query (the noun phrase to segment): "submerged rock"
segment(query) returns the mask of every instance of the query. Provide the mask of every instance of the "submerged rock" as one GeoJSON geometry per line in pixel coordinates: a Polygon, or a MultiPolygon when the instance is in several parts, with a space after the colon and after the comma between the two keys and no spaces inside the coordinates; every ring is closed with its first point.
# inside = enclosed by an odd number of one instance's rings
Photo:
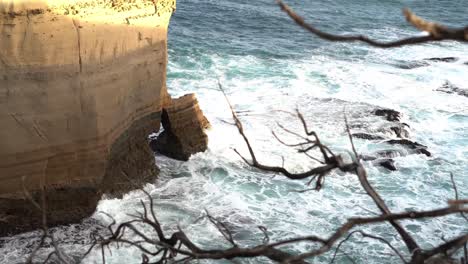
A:
{"type": "Polygon", "coordinates": [[[423,154],[427,156],[431,156],[431,154],[424,145],[412,141],[408,139],[410,136],[409,125],[400,121],[401,119],[401,113],[392,109],[374,109],[371,114],[382,117],[392,125],[388,126],[384,126],[380,129],[381,133],[389,135],[389,137],[383,137],[379,135],[364,133],[353,133],[354,137],[367,140],[380,140],[379,144],[388,144],[396,146],[400,148],[379,150],[363,156],[363,160],[371,160],[374,165],[383,167],[392,171],[397,170],[393,158],[414,154],[423,154]]]}
{"type": "Polygon", "coordinates": [[[400,123],[402,124],[398,126],[390,127],[390,128],[395,134],[398,138],[409,138],[410,134],[409,130],[407,129],[408,125],[404,123],[400,123]]]}
{"type": "Polygon", "coordinates": [[[375,166],[379,166],[391,171],[396,171],[397,169],[396,165],[394,160],[390,158],[378,158],[374,156],[366,155],[361,155],[360,158],[365,161],[372,161],[372,164],[375,166]]]}
{"type": "Polygon", "coordinates": [[[208,138],[204,131],[205,129],[209,128],[210,124],[199,107],[198,102],[194,94],[188,94],[172,101],[170,105],[163,110],[161,120],[164,131],[155,139],[151,141],[150,145],[153,150],[169,157],[179,160],[187,161],[191,155],[200,152],[204,152],[207,148],[208,138]]]}
{"type": "Polygon", "coordinates": [[[431,58],[424,58],[423,60],[407,61],[401,61],[398,63],[393,66],[395,66],[402,69],[413,69],[427,66],[431,65],[431,62],[439,62],[450,63],[455,62],[459,60],[459,58],[455,57],[433,57],[431,58]]]}
{"type": "Polygon", "coordinates": [[[384,137],[377,135],[370,134],[366,133],[354,133],[351,135],[355,138],[357,138],[369,140],[383,140],[384,138],[384,137]]]}
{"type": "Polygon", "coordinates": [[[427,150],[427,146],[425,146],[419,143],[406,139],[394,139],[386,141],[385,142],[385,143],[393,145],[399,145],[404,147],[412,151],[409,151],[415,154],[423,154],[427,156],[431,156],[431,153],[427,150]]]}
{"type": "Polygon", "coordinates": [[[426,61],[403,61],[401,62],[394,65],[394,66],[401,69],[413,69],[428,66],[430,65],[430,63],[426,61]]]}
{"type": "Polygon", "coordinates": [[[459,58],[455,57],[433,57],[431,58],[425,58],[424,60],[428,61],[437,62],[455,62],[459,60],[459,58]]]}
{"type": "Polygon", "coordinates": [[[435,90],[438,91],[450,94],[457,94],[463,96],[468,97],[468,89],[466,89],[460,88],[451,83],[447,81],[439,88],[435,90]]]}
{"type": "Polygon", "coordinates": [[[377,165],[387,169],[391,171],[396,171],[397,169],[396,164],[395,166],[395,161],[392,159],[378,159],[374,161],[374,165],[377,165]]]}

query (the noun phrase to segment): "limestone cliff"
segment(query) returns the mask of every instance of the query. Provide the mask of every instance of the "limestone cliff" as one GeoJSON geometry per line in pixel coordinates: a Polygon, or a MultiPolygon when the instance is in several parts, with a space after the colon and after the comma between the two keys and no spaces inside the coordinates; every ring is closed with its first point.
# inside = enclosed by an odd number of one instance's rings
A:
{"type": "Polygon", "coordinates": [[[35,228],[40,224],[39,212],[23,197],[25,188],[35,197],[39,197],[39,190],[45,189],[48,205],[49,223],[56,224],[74,222],[92,213],[102,193],[118,193],[130,190],[127,177],[136,181],[152,179],[157,173],[154,158],[146,140],[148,134],[159,130],[161,112],[164,105],[169,105],[171,100],[166,90],[167,32],[170,17],[175,8],[175,0],[44,0],[40,1],[0,0],[0,217],[0,235],[35,228]]]}

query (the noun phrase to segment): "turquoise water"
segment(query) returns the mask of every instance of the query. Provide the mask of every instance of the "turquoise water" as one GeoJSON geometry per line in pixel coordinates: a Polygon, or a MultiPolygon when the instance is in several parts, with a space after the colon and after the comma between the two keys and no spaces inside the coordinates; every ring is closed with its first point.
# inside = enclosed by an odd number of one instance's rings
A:
{"type": "MultiPolygon", "coordinates": [[[[427,146],[433,156],[413,155],[395,158],[398,171],[390,172],[366,162],[370,180],[393,211],[413,210],[443,207],[446,200],[454,197],[448,173],[453,172],[461,197],[468,197],[468,98],[436,91],[446,80],[461,88],[468,88],[468,46],[453,42],[431,44],[387,50],[376,49],[360,44],[328,43],[308,34],[292,23],[272,1],[178,0],[178,10],[171,21],[169,40],[168,88],[173,97],[196,91],[203,110],[213,126],[209,132],[210,144],[208,152],[194,155],[189,162],[180,162],[156,155],[156,161],[161,169],[161,178],[154,184],[146,187],[155,199],[158,215],[166,230],[176,230],[178,225],[201,245],[211,248],[227,246],[214,227],[205,220],[195,222],[207,210],[230,225],[240,245],[261,244],[262,236],[257,226],[267,226],[272,240],[307,234],[327,236],[349,217],[359,215],[372,216],[368,210],[377,211],[374,205],[364,193],[355,176],[336,172],[327,177],[324,188],[319,192],[298,193],[293,191],[306,188],[306,181],[292,181],[280,176],[247,167],[231,149],[236,147],[243,153],[247,153],[242,140],[234,128],[223,121],[230,121],[230,112],[221,94],[216,89],[219,78],[237,110],[248,111],[241,118],[261,161],[270,164],[281,164],[281,155],[286,157],[286,166],[293,171],[304,170],[316,164],[279,144],[271,135],[271,130],[279,131],[276,121],[292,129],[299,129],[300,123],[283,111],[293,111],[297,106],[303,111],[309,123],[337,153],[349,153],[350,147],[344,128],[343,111],[344,106],[351,123],[360,121],[370,127],[379,126],[377,119],[365,113],[376,107],[386,107],[401,111],[405,122],[411,126],[411,138],[427,146]],[[431,57],[458,57],[454,63],[429,62],[425,67],[406,69],[401,67],[431,57]]],[[[287,1],[309,21],[330,32],[361,32],[376,38],[389,40],[418,33],[405,23],[400,9],[407,6],[427,18],[442,21],[449,25],[465,25],[468,6],[465,0],[361,1],[298,1],[287,1]]],[[[442,242],[441,237],[449,238],[468,230],[468,226],[457,215],[428,221],[404,221],[403,224],[422,246],[429,247],[442,242]]],[[[384,245],[357,237],[341,248],[358,263],[396,263],[399,259],[384,245]]],[[[88,235],[98,228],[93,221],[110,222],[101,215],[97,214],[83,224],[54,229],[64,249],[78,256],[85,247],[76,243],[76,238],[86,244],[88,235]]],[[[127,214],[139,209],[139,199],[145,197],[139,192],[133,192],[120,199],[108,199],[100,202],[98,210],[107,212],[121,222],[130,218],[127,214]]],[[[15,263],[18,255],[28,251],[34,232],[8,239],[0,257],[1,263],[15,263]]],[[[125,247],[107,256],[108,263],[138,263],[142,258],[138,251],[125,247]]],[[[384,236],[403,252],[403,244],[389,225],[375,225],[364,229],[384,236]]],[[[380,147],[375,142],[357,140],[358,151],[365,154],[380,147]]],[[[93,252],[86,263],[100,263],[100,252],[93,252]]],[[[330,253],[315,259],[310,263],[329,263],[330,253]]],[[[242,263],[270,263],[267,259],[238,260],[242,263]]],[[[288,249],[294,252],[312,248],[301,244],[288,249]]],[[[336,263],[352,263],[340,253],[336,263]]],[[[42,250],[40,255],[45,256],[48,250],[42,250]]],[[[200,263],[224,263],[203,261],[200,263]]]]}

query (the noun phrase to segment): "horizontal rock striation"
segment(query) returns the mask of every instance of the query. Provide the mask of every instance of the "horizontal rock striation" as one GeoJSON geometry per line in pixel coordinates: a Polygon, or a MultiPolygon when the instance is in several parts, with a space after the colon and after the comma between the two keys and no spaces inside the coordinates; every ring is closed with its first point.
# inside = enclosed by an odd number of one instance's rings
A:
{"type": "Polygon", "coordinates": [[[25,197],[25,189],[37,200],[43,191],[46,197],[49,225],[75,222],[91,214],[103,193],[118,195],[131,189],[130,179],[135,182],[147,181],[157,176],[157,169],[152,152],[147,141],[148,134],[159,131],[162,108],[172,102],[166,88],[167,46],[167,31],[171,15],[175,8],[175,0],[141,0],[129,1],[107,0],[0,0],[0,127],[0,232],[0,236],[40,227],[38,212],[25,197]]]}

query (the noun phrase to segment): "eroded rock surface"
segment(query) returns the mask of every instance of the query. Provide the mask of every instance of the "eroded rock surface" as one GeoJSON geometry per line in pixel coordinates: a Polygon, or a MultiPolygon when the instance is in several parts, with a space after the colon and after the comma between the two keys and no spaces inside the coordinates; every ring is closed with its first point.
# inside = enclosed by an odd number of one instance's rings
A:
{"type": "Polygon", "coordinates": [[[175,159],[185,161],[189,159],[191,155],[200,152],[204,152],[207,148],[208,138],[204,131],[211,125],[203,114],[198,104],[198,102],[194,94],[188,94],[172,101],[170,105],[163,109],[161,118],[162,124],[164,130],[156,139],[151,142],[151,148],[155,151],[175,159]]]}

